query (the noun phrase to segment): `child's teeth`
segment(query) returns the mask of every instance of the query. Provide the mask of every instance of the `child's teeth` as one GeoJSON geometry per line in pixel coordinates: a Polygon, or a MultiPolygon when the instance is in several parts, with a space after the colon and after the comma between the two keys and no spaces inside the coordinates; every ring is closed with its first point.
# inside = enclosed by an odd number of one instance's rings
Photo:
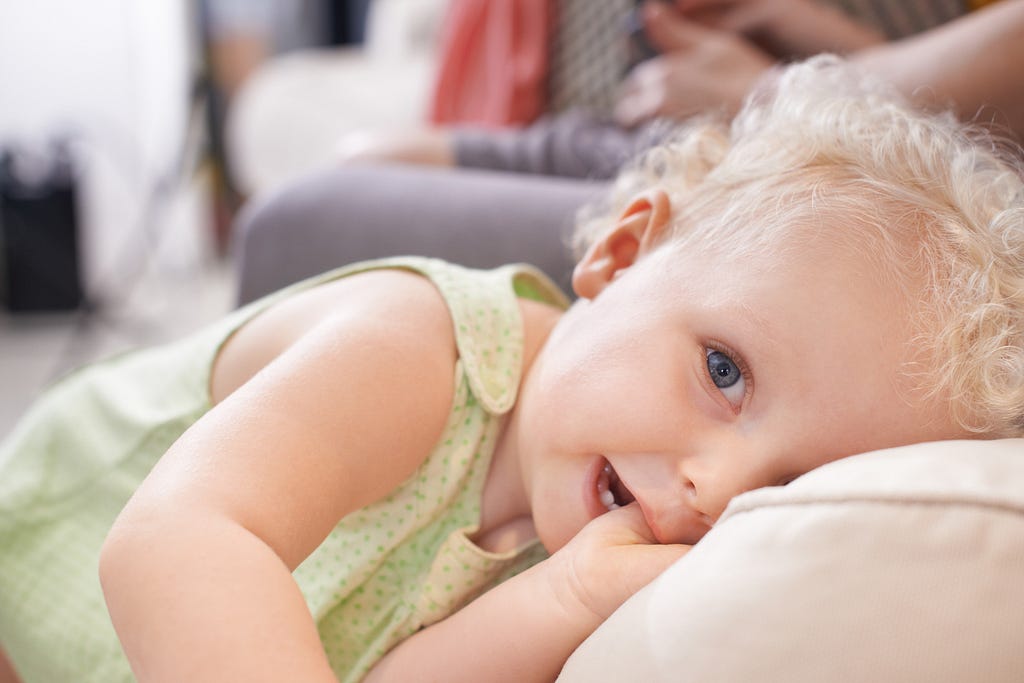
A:
{"type": "Polygon", "coordinates": [[[599,499],[608,511],[614,510],[620,507],[615,501],[614,493],[610,489],[610,481],[613,471],[610,463],[606,462],[602,472],[597,481],[597,487],[599,495],[599,499]]]}

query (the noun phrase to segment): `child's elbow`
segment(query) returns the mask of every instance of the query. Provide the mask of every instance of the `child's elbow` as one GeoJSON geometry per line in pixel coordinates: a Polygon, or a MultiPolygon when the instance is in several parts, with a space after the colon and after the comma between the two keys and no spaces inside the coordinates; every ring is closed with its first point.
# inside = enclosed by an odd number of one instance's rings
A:
{"type": "Polygon", "coordinates": [[[117,603],[118,590],[123,590],[126,577],[131,576],[129,567],[133,556],[139,552],[137,534],[133,534],[119,518],[110,531],[101,547],[99,556],[98,569],[100,583],[109,611],[113,612],[113,608],[117,603]]]}
{"type": "Polygon", "coordinates": [[[159,535],[151,526],[137,519],[131,514],[130,508],[122,512],[108,533],[100,550],[98,565],[99,580],[108,610],[116,628],[120,631],[119,619],[137,603],[138,591],[144,589],[147,573],[147,560],[154,552],[153,540],[159,535]]]}
{"type": "Polygon", "coordinates": [[[166,607],[168,585],[174,582],[174,573],[167,571],[168,562],[161,548],[161,538],[168,535],[167,525],[161,516],[150,514],[129,502],[109,531],[101,547],[98,562],[98,576],[109,617],[123,649],[136,676],[140,679],[150,680],[139,673],[152,665],[146,661],[148,648],[161,639],[160,625],[161,606],[166,607]]]}

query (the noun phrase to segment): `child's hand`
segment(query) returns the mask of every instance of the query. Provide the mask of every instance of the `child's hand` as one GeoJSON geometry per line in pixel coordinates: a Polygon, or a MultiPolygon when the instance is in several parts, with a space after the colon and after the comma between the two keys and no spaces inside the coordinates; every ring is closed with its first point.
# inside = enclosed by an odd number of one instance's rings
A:
{"type": "Polygon", "coordinates": [[[647,584],[674,562],[688,552],[692,545],[659,545],[648,527],[638,504],[632,503],[624,507],[604,514],[588,523],[566,546],[559,550],[548,560],[557,595],[564,596],[564,605],[566,609],[595,621],[594,628],[606,619],[629,597],[647,584]]]}
{"type": "Polygon", "coordinates": [[[554,681],[570,654],[622,603],[690,549],[687,545],[657,545],[638,505],[634,503],[591,520],[571,541],[546,560],[488,591],[451,616],[417,632],[389,652],[368,675],[366,681],[444,680],[449,681],[554,681]]]}

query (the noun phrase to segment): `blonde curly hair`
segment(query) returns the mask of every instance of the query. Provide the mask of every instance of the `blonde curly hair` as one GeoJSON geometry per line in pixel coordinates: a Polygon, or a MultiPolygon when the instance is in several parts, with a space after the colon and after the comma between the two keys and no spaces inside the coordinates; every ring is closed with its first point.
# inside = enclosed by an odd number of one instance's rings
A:
{"type": "Polygon", "coordinates": [[[959,123],[951,114],[928,114],[917,110],[884,84],[862,75],[835,56],[822,56],[776,71],[755,90],[731,124],[707,119],[688,122],[670,141],[651,149],[621,174],[605,202],[582,210],[573,239],[577,252],[585,249],[638,191],[657,186],[669,193],[674,211],[669,239],[681,247],[712,244],[718,254],[770,253],[793,248],[811,229],[843,248],[860,249],[881,265],[894,287],[907,287],[911,281],[925,282],[919,307],[913,312],[916,346],[928,357],[927,369],[909,368],[930,396],[948,398],[953,415],[964,428],[987,437],[1024,435],[1024,175],[1019,150],[977,128],[959,123]]]}

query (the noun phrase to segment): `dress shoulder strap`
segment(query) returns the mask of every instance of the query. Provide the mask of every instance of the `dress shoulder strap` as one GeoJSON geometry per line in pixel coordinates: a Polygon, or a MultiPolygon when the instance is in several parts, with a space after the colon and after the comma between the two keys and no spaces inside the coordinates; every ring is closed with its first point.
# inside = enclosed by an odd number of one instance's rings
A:
{"type": "Polygon", "coordinates": [[[499,414],[506,412],[514,403],[522,371],[523,326],[516,298],[528,298],[564,308],[570,303],[565,294],[539,269],[525,264],[512,264],[489,270],[468,268],[434,258],[406,256],[364,261],[340,267],[303,281],[254,302],[236,312],[226,323],[229,330],[233,330],[277,300],[312,286],[365,271],[391,268],[408,270],[423,275],[435,285],[448,306],[453,322],[458,351],[473,394],[490,413],[499,414]]]}
{"type": "Polygon", "coordinates": [[[564,308],[569,300],[548,277],[532,266],[513,264],[490,270],[469,269],[438,260],[422,260],[414,267],[432,280],[447,303],[452,317],[458,350],[471,390],[487,411],[498,415],[509,410],[515,402],[522,371],[523,325],[517,300],[521,296],[564,308]]]}

